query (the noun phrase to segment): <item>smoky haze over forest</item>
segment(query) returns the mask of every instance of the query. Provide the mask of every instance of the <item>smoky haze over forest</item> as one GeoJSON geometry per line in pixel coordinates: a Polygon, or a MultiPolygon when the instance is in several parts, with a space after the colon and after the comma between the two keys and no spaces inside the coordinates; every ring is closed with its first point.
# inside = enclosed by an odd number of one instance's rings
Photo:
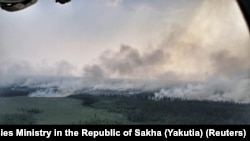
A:
{"type": "MultiPolygon", "coordinates": [[[[145,90],[155,90],[155,100],[168,97],[196,100],[231,101],[242,103],[250,103],[250,62],[250,40],[248,30],[235,0],[203,0],[198,2],[194,0],[186,1],[158,0],[154,2],[149,1],[115,0],[106,0],[89,2],[85,1],[72,3],[62,8],[55,6],[56,13],[46,17],[46,11],[42,10],[49,2],[44,2],[19,14],[0,13],[6,21],[0,24],[6,27],[0,35],[4,37],[0,39],[0,66],[0,84],[4,86],[13,84],[31,87],[44,88],[30,94],[30,96],[65,96],[73,94],[86,88],[116,90],[136,89],[145,90]],[[13,23],[15,17],[28,15],[31,17],[22,19],[22,23],[13,23]],[[17,31],[17,35],[10,34],[8,28],[17,31]],[[40,24],[38,15],[47,22],[40,24]],[[57,87],[59,91],[53,91],[51,87],[57,87]],[[27,30],[27,38],[22,35],[27,30]],[[86,9],[80,8],[80,3],[86,9]],[[57,19],[49,21],[53,17],[57,19]],[[8,21],[12,22],[9,26],[8,21]]],[[[52,6],[46,9],[50,12],[54,12],[52,6]]]]}

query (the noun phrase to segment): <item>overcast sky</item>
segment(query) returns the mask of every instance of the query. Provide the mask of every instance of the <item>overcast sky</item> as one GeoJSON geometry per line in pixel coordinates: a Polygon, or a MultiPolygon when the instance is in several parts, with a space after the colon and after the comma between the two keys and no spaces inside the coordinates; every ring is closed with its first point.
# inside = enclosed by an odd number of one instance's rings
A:
{"type": "MultiPolygon", "coordinates": [[[[170,40],[173,35],[168,33],[173,31],[178,33],[183,32],[182,29],[189,33],[192,29],[186,27],[191,24],[195,25],[203,20],[199,19],[199,14],[205,18],[204,13],[198,12],[205,1],[199,0],[104,0],[73,0],[69,3],[64,5],[57,4],[54,0],[40,0],[37,4],[19,12],[12,12],[0,11],[0,16],[1,20],[0,24],[1,28],[0,37],[0,60],[2,71],[6,71],[16,73],[38,74],[42,73],[53,74],[73,74],[82,75],[83,68],[88,71],[92,71],[91,66],[86,68],[86,65],[97,64],[101,57],[106,61],[117,60],[113,57],[103,57],[103,52],[108,50],[113,51],[112,55],[121,55],[118,52],[132,47],[139,52],[140,63],[134,65],[142,65],[142,67],[137,67],[139,71],[143,70],[147,67],[152,67],[152,63],[144,62],[157,55],[148,53],[150,48],[156,48],[170,40]],[[174,29],[178,26],[178,30],[174,29]]],[[[184,70],[183,73],[195,72],[193,68],[197,68],[197,63],[192,60],[185,62],[186,58],[180,59],[180,56],[185,56],[185,54],[179,53],[174,54],[171,61],[177,61],[180,63],[168,65],[170,72],[184,70]],[[178,68],[178,67],[188,66],[185,68],[178,68]]],[[[242,31],[242,23],[234,25],[226,29],[233,28],[231,32],[239,31],[235,34],[244,32],[239,42],[244,41],[244,45],[247,44],[244,36],[248,34],[245,27],[242,31]]],[[[198,33],[192,33],[192,39],[199,41],[203,37],[205,24],[197,27],[198,33]]],[[[124,73],[122,68],[117,68],[118,65],[128,65],[125,63],[115,62],[110,66],[105,62],[101,62],[109,69],[116,69],[118,74],[124,73]]],[[[187,34],[181,34],[179,38],[186,38],[182,41],[189,45],[190,36],[187,39],[187,34]]],[[[207,73],[209,67],[201,67],[202,74],[207,73]]],[[[203,64],[208,65],[207,60],[202,58],[205,63],[201,63],[199,66],[203,64]]],[[[148,71],[147,74],[153,73],[160,70],[148,71]]],[[[218,35],[216,31],[209,34],[212,35],[218,35]]],[[[237,40],[239,36],[228,39],[237,40]]],[[[205,44],[209,40],[205,40],[200,44],[205,44]]],[[[168,59],[164,57],[156,61],[168,59]]],[[[127,71],[137,73],[138,71],[133,71],[129,70],[127,71]]],[[[166,67],[166,64],[158,64],[166,67]]],[[[220,42],[222,46],[225,42],[220,42]]],[[[130,62],[131,67],[135,67],[130,62]]],[[[113,73],[111,70],[107,73],[113,73]]],[[[164,71],[162,67],[160,71],[164,71]]],[[[178,50],[171,50],[175,52],[178,50]]]]}
{"type": "Polygon", "coordinates": [[[178,2],[170,0],[97,0],[76,0],[64,5],[57,4],[52,0],[40,0],[37,4],[22,11],[11,13],[3,11],[0,12],[1,22],[0,24],[1,28],[0,39],[1,61],[21,61],[36,66],[44,67],[44,65],[52,66],[56,63],[59,63],[64,60],[78,69],[82,69],[84,65],[90,63],[98,58],[99,54],[107,49],[118,50],[121,44],[128,44],[137,48],[142,48],[150,44],[154,44],[156,39],[162,34],[165,22],[168,20],[174,20],[174,14],[186,14],[182,10],[186,8],[195,8],[192,6],[199,4],[199,0],[192,0],[187,2],[186,0],[178,0],[178,2]]]}

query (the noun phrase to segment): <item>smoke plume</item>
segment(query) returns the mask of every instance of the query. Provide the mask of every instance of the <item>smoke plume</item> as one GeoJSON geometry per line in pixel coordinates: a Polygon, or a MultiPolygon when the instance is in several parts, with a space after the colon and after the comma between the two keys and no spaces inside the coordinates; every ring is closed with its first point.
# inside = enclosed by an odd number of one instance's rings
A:
{"type": "MultiPolygon", "coordinates": [[[[159,20],[159,29],[155,30],[163,32],[153,43],[143,47],[143,48],[129,42],[122,43],[114,49],[107,50],[100,54],[96,61],[83,66],[83,78],[77,78],[71,77],[76,68],[66,61],[60,61],[52,65],[43,64],[39,67],[33,66],[28,63],[24,62],[16,64],[10,63],[0,63],[0,84],[10,84],[22,79],[18,85],[27,87],[40,88],[35,92],[31,93],[30,96],[65,96],[77,93],[84,93],[87,89],[92,91],[97,90],[109,90],[130,91],[132,95],[134,91],[153,91],[154,95],[153,100],[159,100],[166,97],[194,100],[231,101],[241,103],[250,103],[250,52],[250,39],[248,31],[242,15],[235,0],[205,0],[195,9],[187,10],[188,16],[178,16],[169,11],[169,15],[173,14],[177,16],[170,20],[166,20],[162,23],[163,20],[159,20]],[[33,71],[28,76],[37,76],[45,73],[56,77],[27,77],[27,73],[33,71]]],[[[122,0],[107,0],[109,6],[116,6],[122,4],[122,0]]],[[[128,20],[134,20],[139,17],[134,17],[128,20]]],[[[180,11],[185,11],[185,9],[177,9],[180,11]]],[[[140,12],[146,9],[142,8],[140,12]]]]}
{"type": "Polygon", "coordinates": [[[123,78],[147,80],[153,80],[158,82],[160,87],[163,82],[167,88],[169,83],[176,83],[180,81],[191,82],[197,82],[184,85],[177,85],[171,88],[163,89],[159,92],[155,94],[156,98],[169,97],[204,100],[225,101],[249,102],[249,69],[249,48],[250,46],[249,37],[242,17],[235,1],[222,0],[218,1],[212,0],[205,0],[201,6],[193,14],[193,18],[189,22],[177,23],[167,22],[165,34],[162,38],[160,43],[156,47],[146,48],[145,51],[141,51],[136,48],[128,44],[122,44],[118,51],[107,51],[100,55],[98,63],[93,66],[89,65],[84,68],[85,75],[92,76],[94,80],[106,77],[111,78],[123,78]]]}

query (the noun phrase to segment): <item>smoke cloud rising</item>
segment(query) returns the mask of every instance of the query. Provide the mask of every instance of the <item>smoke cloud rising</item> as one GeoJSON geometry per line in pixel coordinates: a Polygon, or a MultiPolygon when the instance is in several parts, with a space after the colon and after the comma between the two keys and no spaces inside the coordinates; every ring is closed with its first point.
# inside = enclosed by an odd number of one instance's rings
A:
{"type": "MultiPolygon", "coordinates": [[[[244,22],[238,23],[234,22],[237,20],[242,21],[242,17],[239,17],[240,13],[235,1],[227,1],[223,0],[217,1],[204,1],[200,9],[194,12],[193,19],[188,23],[166,23],[167,29],[160,42],[155,48],[150,47],[144,49],[147,51],[140,51],[131,45],[127,44],[121,45],[118,51],[105,51],[99,58],[99,63],[92,66],[88,65],[84,69],[87,74],[99,72],[99,74],[105,74],[105,76],[123,77],[128,78],[156,78],[165,74],[173,73],[177,74],[180,78],[196,79],[200,80],[206,78],[216,75],[221,76],[230,76],[242,70],[246,70],[249,66],[249,52],[249,37],[247,32],[241,29],[244,25],[244,22]]],[[[96,77],[101,75],[92,75],[96,77]]]]}
{"type": "Polygon", "coordinates": [[[190,84],[180,85],[167,89],[163,89],[155,94],[156,99],[167,97],[202,100],[227,101],[233,101],[246,103],[250,102],[249,83],[250,85],[249,76],[249,46],[250,48],[249,36],[244,27],[244,22],[239,23],[234,21],[242,21],[239,10],[235,1],[219,0],[221,1],[210,0],[206,0],[195,13],[189,23],[166,23],[167,29],[159,44],[155,48],[149,47],[143,52],[127,44],[121,45],[119,51],[107,51],[100,55],[99,63],[94,65],[89,65],[84,68],[85,74],[95,80],[99,80],[105,77],[140,79],[154,80],[159,83],[175,83],[179,81],[189,81],[190,84]],[[196,83],[190,83],[196,81],[196,83]]]}
{"type": "MultiPolygon", "coordinates": [[[[69,77],[75,70],[74,66],[66,61],[57,62],[52,69],[44,69],[43,71],[58,77],[43,77],[43,79],[34,77],[21,81],[19,85],[37,88],[42,88],[29,96],[66,96],[80,92],[84,92],[87,88],[93,90],[116,90],[123,91],[127,90],[134,91],[154,91],[154,100],[159,100],[166,97],[192,100],[231,101],[241,103],[250,103],[250,61],[250,40],[248,30],[235,0],[204,0],[196,9],[186,11],[187,15],[178,17],[176,13],[185,13],[185,9],[173,10],[169,10],[169,15],[176,15],[175,20],[165,20],[164,23],[156,23],[163,25],[157,30],[162,32],[152,44],[150,43],[142,48],[132,43],[128,42],[122,43],[115,48],[109,49],[101,53],[94,62],[84,65],[82,78],[69,77]]],[[[27,63],[20,63],[6,69],[0,69],[1,79],[13,82],[12,77],[16,80],[17,76],[23,76],[28,69],[35,73],[33,75],[39,74],[40,67],[37,69],[27,63]],[[18,73],[14,70],[19,70],[18,73]]],[[[107,1],[108,6],[113,6],[122,5],[126,1],[118,0],[107,1]]]]}

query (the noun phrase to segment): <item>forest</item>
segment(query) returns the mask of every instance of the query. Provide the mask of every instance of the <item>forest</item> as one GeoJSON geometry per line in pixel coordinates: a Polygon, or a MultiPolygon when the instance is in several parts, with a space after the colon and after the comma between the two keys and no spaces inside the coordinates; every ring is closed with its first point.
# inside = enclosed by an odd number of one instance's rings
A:
{"type": "Polygon", "coordinates": [[[34,90],[28,89],[19,89],[1,88],[0,95],[0,125],[11,124],[91,124],[89,125],[98,124],[156,124],[179,125],[185,125],[190,124],[201,125],[229,125],[236,124],[245,125],[250,124],[250,104],[242,104],[227,102],[220,102],[187,100],[166,98],[161,100],[153,100],[154,93],[150,92],[145,92],[131,95],[121,94],[102,94],[96,95],[85,93],[73,95],[62,98],[36,98],[28,97],[28,94],[34,90]]]}

